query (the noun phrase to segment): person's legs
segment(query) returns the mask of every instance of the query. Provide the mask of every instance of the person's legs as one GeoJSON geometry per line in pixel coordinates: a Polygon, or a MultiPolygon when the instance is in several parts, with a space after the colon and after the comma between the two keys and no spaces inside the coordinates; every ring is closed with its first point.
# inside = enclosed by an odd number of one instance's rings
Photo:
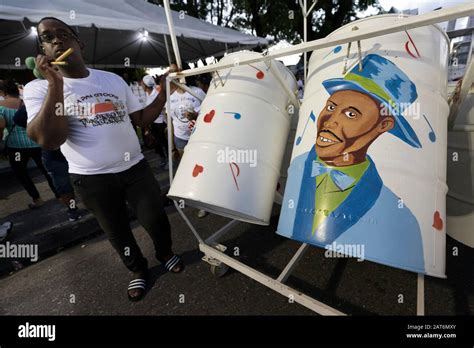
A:
{"type": "Polygon", "coordinates": [[[174,138],[175,144],[178,150],[183,151],[188,142],[188,140],[182,139],[175,136],[174,138]]]}
{"type": "Polygon", "coordinates": [[[42,159],[42,152],[41,148],[37,147],[38,148],[32,148],[28,149],[28,151],[31,157],[34,161],[38,168],[45,177],[51,190],[52,190],[55,195],[56,198],[60,197],[54,185],[52,178],[48,173],[45,167],[44,166],[42,159]]]}
{"type": "Polygon", "coordinates": [[[133,235],[128,218],[125,196],[125,190],[123,186],[120,182],[117,174],[93,175],[83,175],[71,174],[72,181],[77,195],[96,218],[102,228],[107,235],[110,242],[117,252],[128,269],[134,274],[133,279],[129,284],[127,290],[128,297],[132,301],[137,301],[144,297],[148,267],[148,262],[143,256],[133,235]]]}
{"type": "Polygon", "coordinates": [[[155,147],[155,151],[162,159],[166,159],[167,157],[165,150],[165,148],[167,152],[167,146],[166,142],[163,142],[163,138],[164,132],[163,123],[157,124],[159,123],[153,123],[151,126],[152,133],[156,141],[155,147]]]}
{"type": "Polygon", "coordinates": [[[78,211],[73,188],[70,181],[68,162],[61,153],[55,154],[48,151],[43,151],[43,155],[42,157],[43,163],[51,178],[57,193],[62,204],[66,206],[68,210],[68,217],[71,222],[79,220],[81,216],[78,211]]]}
{"type": "Polygon", "coordinates": [[[148,233],[153,241],[157,258],[161,260],[170,258],[173,254],[171,247],[172,243],[170,226],[168,218],[164,210],[160,187],[153,174],[146,160],[143,160],[133,167],[126,171],[118,174],[121,180],[126,186],[126,198],[128,202],[137,215],[138,220],[148,233]]]}
{"type": "Polygon", "coordinates": [[[92,175],[83,175],[71,174],[72,181],[75,191],[84,204],[92,213],[107,236],[110,242],[117,252],[128,269],[134,273],[145,272],[148,266],[147,261],[143,256],[132,233],[128,217],[124,189],[120,183],[116,174],[92,175]]]}
{"type": "Polygon", "coordinates": [[[177,149],[180,155],[181,158],[184,152],[184,149],[188,142],[188,140],[186,140],[179,138],[175,136],[174,137],[174,141],[177,149]]]}
{"type": "Polygon", "coordinates": [[[33,202],[40,200],[40,195],[28,173],[27,164],[30,157],[26,149],[14,148],[8,148],[8,156],[11,167],[16,177],[32,199],[33,199],[33,202]]]}
{"type": "Polygon", "coordinates": [[[165,150],[166,157],[167,157],[168,151],[168,140],[166,132],[167,125],[163,122],[158,124],[159,128],[159,133],[160,141],[165,150]]]}

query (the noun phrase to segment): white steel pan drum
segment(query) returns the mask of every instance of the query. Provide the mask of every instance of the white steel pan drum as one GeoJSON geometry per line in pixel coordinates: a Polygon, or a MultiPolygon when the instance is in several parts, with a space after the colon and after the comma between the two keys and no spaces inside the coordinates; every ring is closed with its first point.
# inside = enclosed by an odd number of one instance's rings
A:
{"type": "MultiPolygon", "coordinates": [[[[447,70],[449,41],[444,32],[438,26],[427,26],[369,39],[356,43],[339,45],[313,52],[309,64],[308,78],[292,154],[277,233],[296,240],[328,249],[334,256],[343,255],[356,257],[419,273],[445,278],[446,191],[447,119],[449,110],[447,102],[447,70]]],[[[405,20],[396,15],[382,15],[356,21],[333,32],[330,37],[341,38],[355,30],[370,30],[405,20]]]]}
{"type": "Polygon", "coordinates": [[[448,184],[449,190],[447,198],[447,231],[448,235],[460,242],[474,249],[474,111],[473,107],[474,103],[474,90],[472,87],[470,92],[459,110],[454,126],[454,130],[448,133],[448,156],[447,160],[448,172],[448,184]]]}
{"type": "Polygon", "coordinates": [[[296,80],[291,72],[281,63],[274,60],[247,65],[239,65],[241,60],[254,57],[261,57],[260,53],[245,51],[225,55],[221,62],[235,64],[232,68],[222,70],[215,74],[203,103],[193,132],[187,145],[168,194],[173,200],[184,200],[185,204],[234,219],[262,225],[268,225],[280,174],[280,169],[289,132],[292,112],[290,90],[294,97],[297,90],[296,80]]]}

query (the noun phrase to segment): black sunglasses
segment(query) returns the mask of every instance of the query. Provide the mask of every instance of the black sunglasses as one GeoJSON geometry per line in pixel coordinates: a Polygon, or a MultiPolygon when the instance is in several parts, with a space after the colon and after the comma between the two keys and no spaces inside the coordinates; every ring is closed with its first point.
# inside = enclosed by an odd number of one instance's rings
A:
{"type": "Polygon", "coordinates": [[[74,34],[70,32],[64,30],[60,30],[55,33],[51,33],[49,32],[41,34],[38,37],[40,41],[40,42],[51,43],[52,43],[55,37],[63,41],[67,41],[73,39],[78,40],[77,36],[74,34]]]}

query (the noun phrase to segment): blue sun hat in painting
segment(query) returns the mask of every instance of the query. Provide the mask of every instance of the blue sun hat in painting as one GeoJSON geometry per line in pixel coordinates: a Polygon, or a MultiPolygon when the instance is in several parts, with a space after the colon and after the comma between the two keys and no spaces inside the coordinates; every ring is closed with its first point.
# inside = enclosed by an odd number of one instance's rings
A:
{"type": "Polygon", "coordinates": [[[392,62],[381,56],[376,54],[368,54],[362,61],[362,69],[360,72],[358,64],[342,78],[329,79],[322,82],[323,86],[331,95],[339,91],[346,90],[351,90],[360,92],[368,95],[383,105],[388,110],[388,114],[393,116],[395,120],[394,128],[389,131],[392,134],[412,146],[418,148],[422,147],[420,142],[416,134],[402,113],[417,99],[417,92],[415,84],[409,79],[407,75],[392,62]]]}

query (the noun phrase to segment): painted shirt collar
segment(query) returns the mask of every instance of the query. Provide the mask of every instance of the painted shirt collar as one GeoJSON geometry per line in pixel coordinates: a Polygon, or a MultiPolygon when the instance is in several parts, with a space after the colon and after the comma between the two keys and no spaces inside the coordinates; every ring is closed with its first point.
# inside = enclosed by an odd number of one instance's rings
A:
{"type": "MultiPolygon", "coordinates": [[[[346,189],[351,189],[358,183],[370,164],[369,160],[367,158],[361,163],[350,166],[337,167],[335,166],[330,166],[319,158],[317,156],[316,161],[322,164],[332,170],[336,170],[341,172],[353,178],[354,182],[346,189]]],[[[341,192],[342,190],[338,188],[332,180],[329,177],[325,187],[325,193],[336,192],[341,192]]],[[[316,176],[316,186],[318,187],[327,175],[328,175],[326,172],[325,174],[316,176]]]]}

